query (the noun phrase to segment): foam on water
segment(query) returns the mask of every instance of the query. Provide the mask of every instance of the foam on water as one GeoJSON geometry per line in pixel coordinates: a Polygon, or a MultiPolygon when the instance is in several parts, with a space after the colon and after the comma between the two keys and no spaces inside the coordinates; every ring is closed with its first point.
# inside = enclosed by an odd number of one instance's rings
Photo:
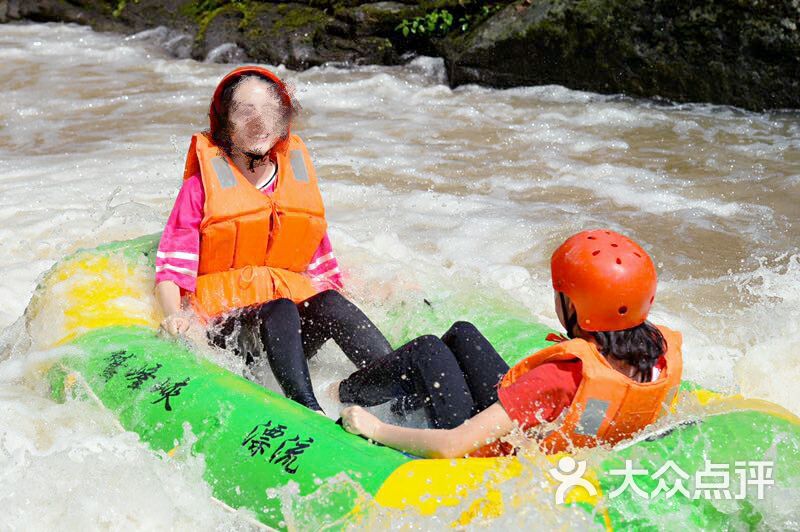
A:
{"type": "Polygon", "coordinates": [[[242,512],[231,513],[212,501],[211,488],[202,479],[204,468],[202,457],[189,456],[167,459],[148,450],[139,440],[137,435],[122,430],[113,416],[93,403],[72,400],[60,405],[31,390],[41,388],[41,365],[64,354],[62,349],[44,353],[29,352],[23,362],[20,358],[0,362],[0,507],[0,523],[5,530],[50,529],[70,530],[105,529],[163,529],[248,530],[254,528],[252,516],[242,512]]]}
{"type": "MultiPolygon", "coordinates": [[[[800,376],[800,252],[796,235],[800,209],[800,117],[795,113],[755,113],[710,105],[666,105],[545,86],[501,91],[471,86],[451,90],[444,85],[441,61],[422,57],[403,67],[316,68],[300,73],[276,68],[295,85],[304,113],[299,129],[316,161],[330,221],[330,234],[353,296],[380,325],[399,296],[430,299],[489,294],[555,327],[547,266],[550,252],[571,232],[604,225],[640,240],[658,264],[662,283],[652,319],[684,332],[686,377],[706,386],[762,397],[800,413],[794,384],[800,376]]],[[[0,113],[0,322],[3,327],[0,369],[0,523],[7,527],[82,527],[97,523],[130,528],[235,528],[248,526],[246,517],[226,514],[211,505],[200,462],[162,460],[139,443],[134,435],[118,431],[109,416],[87,404],[49,402],[40,372],[41,358],[30,347],[47,344],[46,324],[31,329],[22,315],[42,273],[72,250],[161,230],[177,191],[190,134],[205,127],[209,94],[229,67],[168,58],[144,39],[125,39],[74,26],[52,25],[0,25],[0,87],[4,95],[0,113]]],[[[349,372],[345,356],[330,346],[311,362],[321,404],[334,416],[337,406],[325,398],[324,387],[349,372]]],[[[513,522],[550,523],[544,499],[513,522]]],[[[417,516],[388,514],[384,518],[413,527],[436,525],[417,516]]],[[[585,515],[552,517],[554,526],[582,526],[585,515]]],[[[503,488],[516,495],[536,491],[524,483],[503,488]]],[[[500,519],[489,524],[500,529],[511,523],[500,519]]],[[[434,518],[446,524],[452,516],[446,512],[434,518]]],[[[58,320],[57,306],[48,315],[58,320]]]]}

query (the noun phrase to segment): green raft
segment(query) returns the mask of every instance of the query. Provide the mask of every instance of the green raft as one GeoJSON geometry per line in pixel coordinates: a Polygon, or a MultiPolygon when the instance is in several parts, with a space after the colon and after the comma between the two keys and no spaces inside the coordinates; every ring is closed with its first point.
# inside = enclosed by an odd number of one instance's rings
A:
{"type": "MultiPolygon", "coordinates": [[[[368,526],[372,513],[410,508],[424,516],[452,506],[460,507],[456,525],[525,511],[525,503],[552,499],[558,484],[548,473],[559,457],[532,455],[504,458],[444,460],[421,460],[348,434],[333,422],[221,367],[183,345],[157,336],[151,294],[155,235],[78,252],[54,266],[41,283],[27,312],[28,326],[42,346],[71,345],[78,349],[52,366],[47,373],[55,400],[88,399],[113,412],[123,429],[137,433],[150,448],[170,456],[183,447],[205,457],[205,477],[218,501],[232,508],[247,508],[261,524],[277,529],[304,528],[304,523],[368,526]],[[284,499],[288,495],[304,501],[302,514],[285,515],[284,499]],[[524,486],[525,497],[505,493],[506,486],[524,486]]],[[[655,426],[653,432],[611,450],[593,450],[575,458],[585,459],[590,487],[571,490],[563,507],[584,508],[589,519],[604,528],[659,529],[679,521],[700,528],[750,528],[787,523],[785,516],[770,514],[770,490],[800,490],[800,419],[771,403],[717,395],[686,383],[675,418],[655,426]],[[703,490],[696,487],[697,473],[708,469],[708,463],[727,466],[729,489],[703,490]],[[619,490],[627,463],[650,474],[634,479],[639,490],[619,490]],[[681,489],[666,497],[683,472],[686,495],[681,489]],[[760,475],[766,479],[760,489],[752,465],[763,462],[760,475]],[[653,475],[669,461],[672,465],[660,480],[653,475]],[[659,496],[651,496],[669,478],[659,496]]],[[[381,323],[396,342],[427,332],[439,332],[455,319],[468,317],[480,327],[511,363],[544,344],[547,329],[503,308],[503,303],[481,302],[478,314],[464,315],[464,303],[437,303],[435,313],[427,302],[402,304],[381,323]]],[[[563,509],[553,501],[553,512],[563,509]]]]}

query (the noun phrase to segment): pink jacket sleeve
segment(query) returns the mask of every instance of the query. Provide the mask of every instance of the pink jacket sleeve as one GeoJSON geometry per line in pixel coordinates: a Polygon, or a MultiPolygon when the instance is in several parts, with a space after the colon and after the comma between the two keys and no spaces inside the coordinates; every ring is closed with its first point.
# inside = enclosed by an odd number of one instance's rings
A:
{"type": "Polygon", "coordinates": [[[172,211],[167,222],[158,247],[156,261],[156,283],[169,280],[174,282],[185,291],[194,292],[196,288],[196,282],[199,260],[200,232],[200,225],[203,216],[204,192],[199,176],[194,176],[184,182],[178,194],[172,211]]]}
{"type": "Polygon", "coordinates": [[[343,289],[342,276],[338,261],[334,255],[332,246],[327,232],[323,238],[308,267],[306,272],[310,277],[315,287],[319,290],[334,289],[339,290],[343,289]]]}

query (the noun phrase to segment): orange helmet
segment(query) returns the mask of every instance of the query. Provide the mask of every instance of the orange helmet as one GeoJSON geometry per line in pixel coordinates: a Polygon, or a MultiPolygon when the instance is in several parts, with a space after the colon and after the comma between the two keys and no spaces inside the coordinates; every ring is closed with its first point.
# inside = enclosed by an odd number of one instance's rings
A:
{"type": "Polygon", "coordinates": [[[645,321],[655,297],[657,281],[657,274],[651,258],[638,244],[624,236],[609,230],[591,230],[577,233],[564,242],[553,254],[551,260],[551,272],[554,289],[567,295],[575,306],[578,326],[587,331],[616,331],[635,327],[645,321]]]}

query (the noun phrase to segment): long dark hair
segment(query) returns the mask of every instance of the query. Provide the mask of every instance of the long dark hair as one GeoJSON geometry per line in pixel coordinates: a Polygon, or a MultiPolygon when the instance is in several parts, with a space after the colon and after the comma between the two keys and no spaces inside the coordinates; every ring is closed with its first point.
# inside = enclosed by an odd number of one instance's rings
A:
{"type": "MultiPolygon", "coordinates": [[[[667,350],[667,344],[666,340],[658,328],[646,320],[640,325],[628,329],[616,331],[584,331],[593,337],[601,353],[606,357],[610,356],[627,363],[637,369],[637,376],[640,382],[650,382],[652,378],[652,371],[659,359],[667,350]]],[[[578,336],[577,331],[582,330],[578,324],[577,312],[567,313],[568,305],[564,294],[559,292],[562,311],[565,317],[567,334],[571,339],[578,336]]]]}
{"type": "Polygon", "coordinates": [[[233,148],[231,136],[230,110],[236,88],[245,80],[253,78],[262,81],[268,85],[281,102],[281,122],[287,125],[279,143],[288,140],[290,132],[290,125],[298,115],[300,111],[300,106],[284,87],[280,87],[273,80],[253,72],[239,77],[225,87],[221,92],[217,107],[211,111],[216,115],[212,121],[216,126],[208,129],[205,134],[221,149],[230,157],[233,148]]]}
{"type": "Polygon", "coordinates": [[[635,327],[619,331],[589,332],[597,344],[599,350],[606,356],[610,356],[627,363],[636,368],[640,382],[650,382],[652,378],[653,368],[667,349],[667,344],[666,340],[658,328],[646,320],[641,324],[635,327]]]}

